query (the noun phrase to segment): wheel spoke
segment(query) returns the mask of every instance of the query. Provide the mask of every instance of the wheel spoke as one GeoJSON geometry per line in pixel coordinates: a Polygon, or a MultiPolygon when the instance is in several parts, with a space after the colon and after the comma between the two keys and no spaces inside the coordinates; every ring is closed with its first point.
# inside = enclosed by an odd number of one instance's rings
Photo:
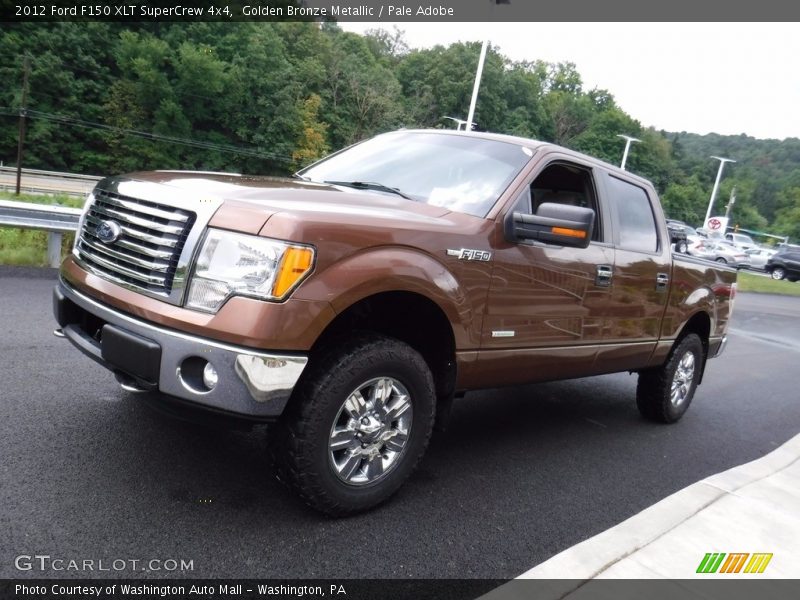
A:
{"type": "Polygon", "coordinates": [[[367,413],[367,404],[360,390],[357,390],[351,394],[346,401],[344,407],[345,411],[349,414],[351,418],[358,420],[367,413]]]}
{"type": "Polygon", "coordinates": [[[383,410],[387,403],[393,391],[393,383],[391,379],[380,379],[374,385],[371,397],[371,402],[372,400],[374,410],[383,410]]]}
{"type": "Polygon", "coordinates": [[[360,466],[362,462],[362,456],[359,452],[358,454],[347,453],[347,459],[340,465],[336,465],[338,471],[341,477],[346,480],[349,480],[360,466]]]}
{"type": "Polygon", "coordinates": [[[408,438],[408,434],[399,430],[394,430],[390,433],[395,434],[385,440],[385,445],[386,449],[395,452],[400,452],[403,448],[408,438]]]}
{"type": "Polygon", "coordinates": [[[384,470],[383,458],[379,455],[367,463],[366,474],[367,478],[371,480],[383,474],[384,470]]]}
{"type": "Polygon", "coordinates": [[[355,436],[355,432],[349,429],[340,429],[333,432],[329,441],[329,447],[331,451],[337,451],[350,448],[354,448],[361,444],[359,442],[355,436]]]}
{"type": "Polygon", "coordinates": [[[411,407],[409,396],[405,395],[397,395],[392,403],[387,407],[386,414],[387,421],[393,421],[397,419],[411,407]]]}

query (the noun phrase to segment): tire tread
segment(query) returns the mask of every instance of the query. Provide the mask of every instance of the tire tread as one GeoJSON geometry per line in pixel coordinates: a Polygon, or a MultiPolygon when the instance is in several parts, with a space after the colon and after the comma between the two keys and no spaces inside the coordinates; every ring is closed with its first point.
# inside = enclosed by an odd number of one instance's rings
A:
{"type": "Polygon", "coordinates": [[[679,420],[688,408],[698,385],[697,381],[693,385],[690,396],[680,413],[676,414],[671,409],[670,394],[673,375],[678,362],[687,350],[694,347],[696,356],[696,378],[698,382],[703,363],[703,348],[701,340],[697,334],[691,333],[678,340],[673,348],[667,361],[662,366],[641,371],[639,375],[636,394],[637,406],[642,416],[650,420],[663,423],[673,423],[679,420]]]}
{"type": "Polygon", "coordinates": [[[422,357],[410,347],[395,339],[368,333],[358,333],[345,339],[333,340],[311,358],[309,371],[303,374],[284,415],[279,422],[270,445],[277,470],[278,478],[296,492],[307,505],[331,516],[343,516],[364,510],[383,502],[399,488],[405,478],[395,481],[383,498],[375,502],[365,501],[362,506],[347,505],[332,495],[322,482],[308,453],[306,441],[321,428],[328,429],[331,425],[325,422],[325,411],[321,409],[326,400],[326,391],[335,379],[356,377],[367,361],[384,360],[416,364],[431,396],[430,409],[414,416],[414,427],[419,427],[424,433],[423,443],[414,456],[407,456],[402,460],[411,462],[410,474],[422,458],[430,440],[435,414],[434,386],[432,377],[422,357]]]}

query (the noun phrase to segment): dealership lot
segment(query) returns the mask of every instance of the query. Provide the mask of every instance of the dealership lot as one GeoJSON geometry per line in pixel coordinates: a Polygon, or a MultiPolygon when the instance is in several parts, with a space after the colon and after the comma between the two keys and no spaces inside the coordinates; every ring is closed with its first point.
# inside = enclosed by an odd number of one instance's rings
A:
{"type": "Polygon", "coordinates": [[[468,394],[456,407],[450,431],[436,435],[422,466],[396,497],[374,512],[334,521],[305,508],[274,477],[262,428],[246,433],[169,420],[119,388],[109,374],[54,336],[49,295],[55,280],[0,271],[0,392],[2,499],[0,510],[0,577],[333,577],[514,577],[568,547],[610,527],[695,481],[768,453],[800,431],[800,415],[794,376],[800,348],[800,303],[797,298],[741,294],[737,297],[730,343],[723,357],[711,363],[687,417],[672,427],[642,421],[634,403],[635,378],[624,374],[468,394]],[[36,554],[51,556],[46,570],[19,570],[15,557],[36,554]],[[91,570],[53,569],[54,559],[93,561],[91,570]],[[110,570],[99,572],[99,560],[110,570]]]}

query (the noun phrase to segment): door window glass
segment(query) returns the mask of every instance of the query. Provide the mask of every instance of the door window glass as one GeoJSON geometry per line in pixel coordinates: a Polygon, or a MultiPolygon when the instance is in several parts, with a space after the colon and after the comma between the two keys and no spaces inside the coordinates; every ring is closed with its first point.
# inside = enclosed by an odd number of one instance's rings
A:
{"type": "Polygon", "coordinates": [[[619,221],[619,247],[623,249],[644,252],[658,252],[658,238],[655,220],[650,201],[644,189],[626,182],[610,175],[610,197],[615,206],[619,221]]]}

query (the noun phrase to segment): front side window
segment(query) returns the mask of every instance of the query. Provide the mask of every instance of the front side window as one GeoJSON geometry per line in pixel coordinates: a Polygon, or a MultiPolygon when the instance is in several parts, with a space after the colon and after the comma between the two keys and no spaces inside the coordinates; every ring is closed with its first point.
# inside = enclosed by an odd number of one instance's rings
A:
{"type": "MultiPolygon", "coordinates": [[[[396,191],[413,200],[480,217],[485,216],[508,186],[533,155],[531,149],[516,144],[470,136],[401,131],[379,136],[351,147],[299,172],[300,177],[317,182],[376,184],[396,191]]],[[[373,185],[365,189],[375,190],[377,186],[373,185]]]]}
{"type": "Polygon", "coordinates": [[[608,177],[611,202],[614,204],[619,223],[619,245],[620,249],[654,253],[658,251],[658,239],[656,223],[649,198],[644,189],[612,176],[608,177]]]}

